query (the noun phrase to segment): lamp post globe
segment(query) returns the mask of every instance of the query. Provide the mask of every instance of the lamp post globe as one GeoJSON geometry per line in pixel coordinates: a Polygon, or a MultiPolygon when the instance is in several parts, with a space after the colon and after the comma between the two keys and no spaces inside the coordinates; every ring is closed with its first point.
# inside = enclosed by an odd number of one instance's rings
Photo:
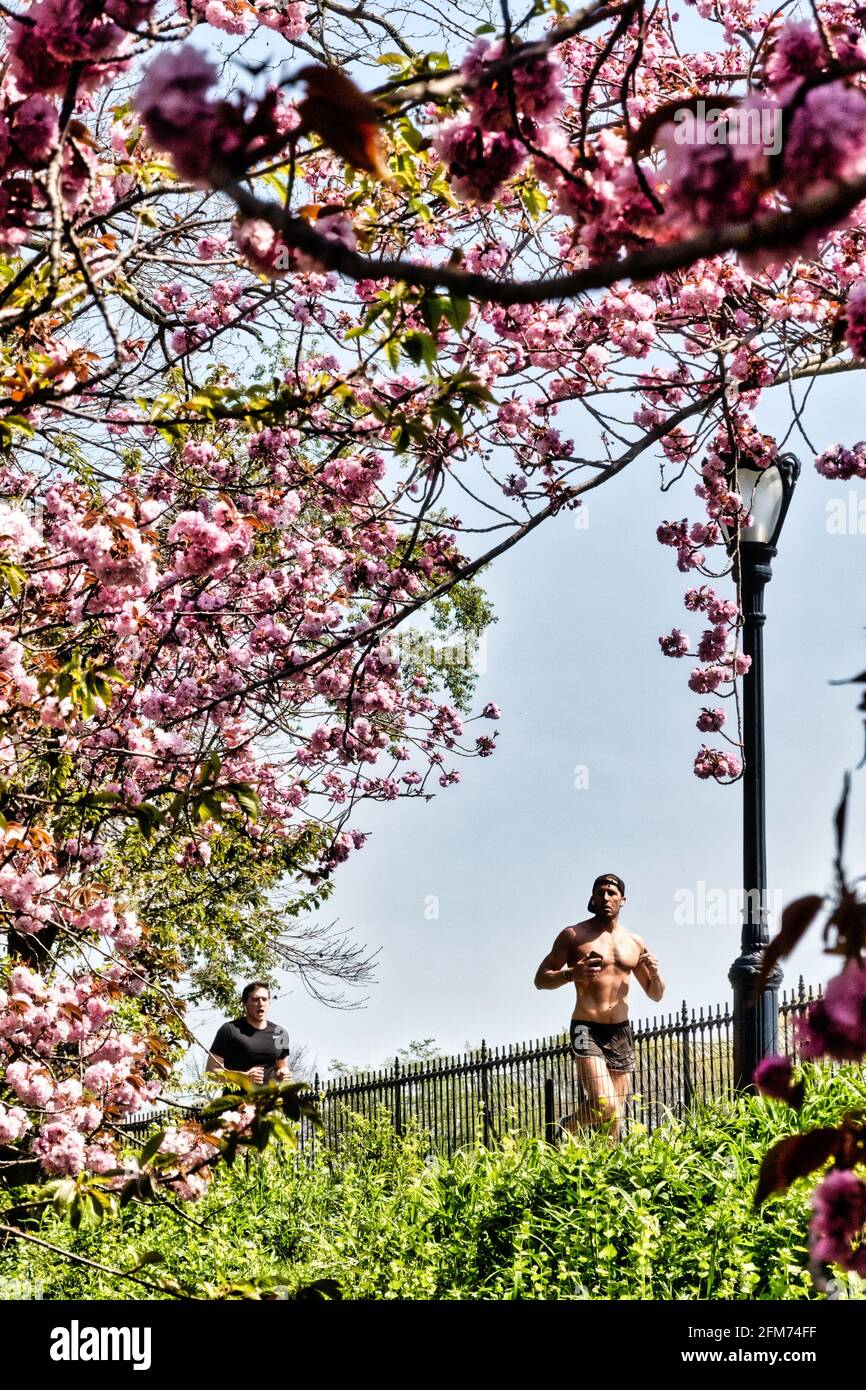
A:
{"type": "Polygon", "coordinates": [[[750,658],[750,666],[743,678],[742,723],[743,739],[743,877],[744,899],[740,954],[730,967],[729,978],[733,991],[733,1081],[736,1089],[750,1090],[756,1064],[778,1049],[778,992],[783,974],[776,966],[759,991],[756,987],[764,950],[768,942],[765,789],[763,665],[764,588],[773,575],[771,565],[800,470],[799,460],[792,454],[781,455],[763,470],[741,463],[730,481],[742,500],[742,512],[726,526],[727,546],[739,587],[743,624],[743,654],[750,658]]]}

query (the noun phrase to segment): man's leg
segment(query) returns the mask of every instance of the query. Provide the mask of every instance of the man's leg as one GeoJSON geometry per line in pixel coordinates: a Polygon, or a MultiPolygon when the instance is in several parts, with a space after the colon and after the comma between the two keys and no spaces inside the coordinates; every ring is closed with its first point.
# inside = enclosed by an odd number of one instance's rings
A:
{"type": "Polygon", "coordinates": [[[620,1135],[628,1100],[632,1091],[633,1072],[628,1071],[611,1071],[610,1074],[615,1094],[617,1110],[616,1122],[611,1132],[612,1138],[617,1141],[620,1135]]]}
{"type": "Polygon", "coordinates": [[[576,1077],[582,1088],[586,1099],[565,1122],[570,1132],[574,1133],[579,1128],[602,1128],[618,1120],[618,1100],[614,1082],[604,1059],[598,1055],[574,1058],[576,1077]]]}

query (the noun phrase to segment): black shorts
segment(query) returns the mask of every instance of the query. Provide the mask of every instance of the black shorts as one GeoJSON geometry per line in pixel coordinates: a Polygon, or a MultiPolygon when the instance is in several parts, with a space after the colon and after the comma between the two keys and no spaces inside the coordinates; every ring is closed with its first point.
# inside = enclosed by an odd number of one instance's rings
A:
{"type": "Polygon", "coordinates": [[[634,1035],[630,1023],[606,1024],[572,1019],[570,1027],[570,1038],[572,1054],[577,1058],[597,1057],[605,1061],[610,1072],[630,1073],[635,1071],[634,1035]]]}

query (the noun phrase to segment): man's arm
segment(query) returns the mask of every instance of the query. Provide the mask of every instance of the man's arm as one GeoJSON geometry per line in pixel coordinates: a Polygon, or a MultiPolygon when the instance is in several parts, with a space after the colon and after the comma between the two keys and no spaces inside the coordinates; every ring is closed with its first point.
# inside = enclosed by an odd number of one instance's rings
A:
{"type": "Polygon", "coordinates": [[[558,935],[551,950],[541,963],[535,975],[534,984],[537,989],[555,989],[565,984],[574,982],[574,970],[567,965],[574,939],[574,929],[568,926],[558,935]]]}
{"type": "MultiPolygon", "coordinates": [[[[210,1051],[205,1068],[205,1073],[212,1073],[225,1068],[225,1059],[210,1051]]],[[[264,1067],[257,1066],[238,1073],[248,1077],[258,1084],[262,1084],[264,1077],[264,1067]]],[[[277,1070],[279,1075],[279,1064],[277,1064],[277,1070]]]]}
{"type": "Polygon", "coordinates": [[[659,971],[659,964],[657,958],[649,952],[643,940],[635,935],[635,940],[640,948],[641,954],[634,970],[634,974],[647,996],[654,1002],[659,1002],[664,994],[665,986],[659,971]]]}
{"type": "Polygon", "coordinates": [[[229,1040],[227,1027],[224,1022],[219,1028],[209,1051],[205,1068],[205,1073],[211,1073],[224,1068],[225,1062],[226,1045],[229,1040]]]}
{"type": "Polygon", "coordinates": [[[277,1025],[274,1038],[276,1054],[274,1069],[275,1079],[279,1081],[291,1080],[292,1075],[289,1062],[291,1053],[289,1036],[286,1031],[281,1025],[277,1025]]]}

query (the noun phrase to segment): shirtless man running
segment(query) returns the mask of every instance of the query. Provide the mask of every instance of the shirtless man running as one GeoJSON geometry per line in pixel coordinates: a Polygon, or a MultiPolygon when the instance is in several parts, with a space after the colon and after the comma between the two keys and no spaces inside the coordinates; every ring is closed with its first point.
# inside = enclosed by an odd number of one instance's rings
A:
{"type": "Polygon", "coordinates": [[[587,1099],[569,1119],[569,1127],[609,1125],[612,1140],[618,1139],[635,1068],[634,1039],[628,1016],[627,996],[632,973],[653,1002],[661,1001],[664,991],[657,960],[647,949],[642,939],[623,928],[618,917],[625,900],[623,880],[614,874],[602,874],[595,880],[587,908],[593,916],[560,932],[552,948],[539,967],[535,977],[536,989],[554,989],[573,981],[577,993],[570,1031],[576,1074],[587,1099]]]}

